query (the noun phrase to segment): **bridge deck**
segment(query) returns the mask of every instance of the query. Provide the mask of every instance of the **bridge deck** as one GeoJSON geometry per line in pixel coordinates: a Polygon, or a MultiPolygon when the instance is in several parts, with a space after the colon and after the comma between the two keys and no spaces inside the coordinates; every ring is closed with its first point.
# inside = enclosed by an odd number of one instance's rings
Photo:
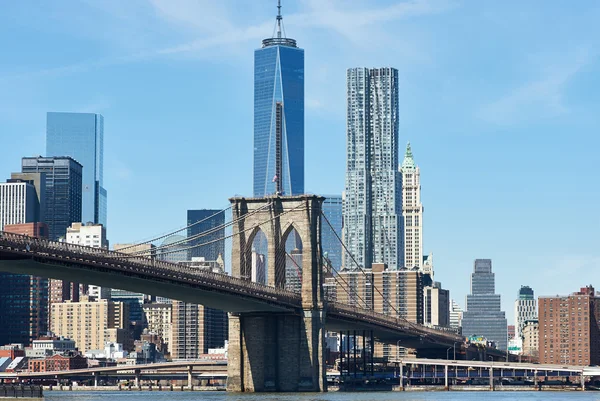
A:
{"type": "MultiPolygon", "coordinates": [[[[37,276],[103,286],[161,296],[197,304],[230,312],[252,312],[301,313],[301,295],[286,290],[271,287],[241,279],[144,257],[135,257],[117,252],[0,232],[0,271],[37,276]]],[[[462,342],[463,338],[453,333],[432,329],[394,317],[333,302],[326,302],[326,329],[333,331],[352,330],[373,332],[375,338],[382,342],[395,343],[400,339],[405,347],[418,348],[445,347],[462,342]]]]}

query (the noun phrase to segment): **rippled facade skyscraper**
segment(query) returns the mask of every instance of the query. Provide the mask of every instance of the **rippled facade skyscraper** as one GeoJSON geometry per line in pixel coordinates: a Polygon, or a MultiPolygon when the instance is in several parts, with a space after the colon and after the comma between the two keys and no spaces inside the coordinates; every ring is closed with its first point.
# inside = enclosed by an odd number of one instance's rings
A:
{"type": "Polygon", "coordinates": [[[254,67],[254,149],[253,192],[256,197],[274,194],[295,195],[304,193],[304,50],[298,47],[294,39],[283,37],[281,27],[282,18],[280,12],[277,17],[277,32],[274,38],[263,39],[261,49],[255,50],[254,67]]]}
{"type": "Polygon", "coordinates": [[[347,158],[344,207],[343,215],[344,223],[344,242],[350,251],[344,255],[344,269],[355,269],[359,266],[369,268],[372,263],[385,263],[391,269],[403,268],[402,235],[401,174],[398,168],[398,146],[399,132],[398,109],[398,71],[393,68],[352,68],[347,70],[347,140],[346,144],[347,158]]]}

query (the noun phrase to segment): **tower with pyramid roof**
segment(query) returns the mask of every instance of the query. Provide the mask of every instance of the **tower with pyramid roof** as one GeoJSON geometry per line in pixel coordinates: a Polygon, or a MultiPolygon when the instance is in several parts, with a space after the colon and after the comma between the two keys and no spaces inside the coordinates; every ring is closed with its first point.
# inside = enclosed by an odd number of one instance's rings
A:
{"type": "Polygon", "coordinates": [[[404,265],[408,268],[423,268],[423,207],[421,200],[420,169],[415,164],[411,147],[409,142],[406,149],[405,156],[400,169],[402,180],[402,219],[404,254],[404,265]]]}

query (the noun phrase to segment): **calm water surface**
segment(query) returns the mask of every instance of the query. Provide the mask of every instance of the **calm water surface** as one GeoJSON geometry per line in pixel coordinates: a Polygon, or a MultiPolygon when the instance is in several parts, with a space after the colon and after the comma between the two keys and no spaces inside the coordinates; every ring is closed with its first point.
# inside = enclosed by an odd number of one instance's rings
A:
{"type": "Polygon", "coordinates": [[[549,400],[600,401],[600,392],[428,392],[424,393],[396,392],[339,393],[309,394],[230,394],[223,392],[134,392],[71,392],[45,391],[45,400],[50,401],[102,401],[106,400],[129,401],[196,401],[200,400],[213,401],[312,401],[399,401],[444,400],[476,401],[485,400],[499,401],[530,400],[549,400]]]}

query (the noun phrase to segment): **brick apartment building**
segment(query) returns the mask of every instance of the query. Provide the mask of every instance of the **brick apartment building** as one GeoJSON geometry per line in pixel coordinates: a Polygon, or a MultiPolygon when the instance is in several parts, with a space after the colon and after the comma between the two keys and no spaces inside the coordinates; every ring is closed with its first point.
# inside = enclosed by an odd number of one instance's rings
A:
{"type": "Polygon", "coordinates": [[[539,298],[539,363],[556,364],[591,365],[600,364],[600,297],[597,297],[593,286],[587,286],[568,296],[548,296],[539,298]]]}

